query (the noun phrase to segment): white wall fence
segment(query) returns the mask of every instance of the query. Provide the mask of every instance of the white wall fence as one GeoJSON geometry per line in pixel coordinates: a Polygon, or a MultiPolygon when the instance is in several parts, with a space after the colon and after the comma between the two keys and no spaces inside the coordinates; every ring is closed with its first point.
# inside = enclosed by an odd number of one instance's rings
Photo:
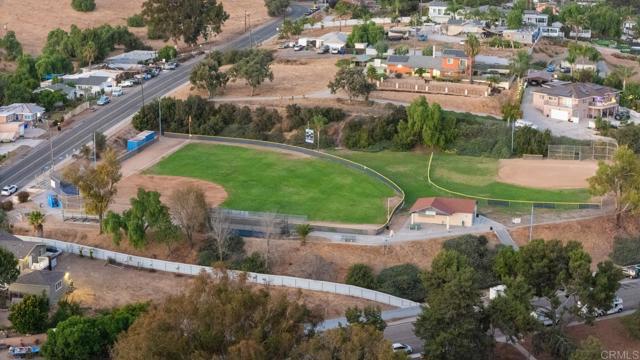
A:
{"type": "MultiPolygon", "coordinates": [[[[117,263],[138,268],[196,276],[202,272],[213,273],[213,269],[209,267],[191,264],[181,263],[143,257],[121,253],[74,243],[65,242],[53,239],[25,236],[17,236],[24,241],[38,242],[55,247],[65,252],[86,256],[91,256],[96,259],[105,260],[113,259],[117,263]]],[[[252,283],[275,286],[280,286],[299,289],[317,291],[360,298],[402,308],[419,306],[419,303],[384,293],[351,285],[287,276],[253,273],[248,272],[247,280],[252,283]]],[[[236,278],[243,272],[235,271],[229,271],[229,277],[236,278]]]]}
{"type": "MultiPolygon", "coordinates": [[[[308,24],[303,25],[305,29],[318,29],[326,27],[338,27],[343,26],[348,27],[356,25],[362,25],[365,21],[362,19],[345,19],[341,20],[334,19],[330,20],[324,20],[312,25],[308,24]]],[[[392,18],[388,17],[383,18],[375,17],[368,20],[375,23],[379,25],[392,24],[392,18]]],[[[410,17],[399,17],[398,19],[399,23],[404,24],[409,23],[411,19],[410,17]]],[[[428,16],[423,16],[423,21],[428,21],[428,16]]]]}

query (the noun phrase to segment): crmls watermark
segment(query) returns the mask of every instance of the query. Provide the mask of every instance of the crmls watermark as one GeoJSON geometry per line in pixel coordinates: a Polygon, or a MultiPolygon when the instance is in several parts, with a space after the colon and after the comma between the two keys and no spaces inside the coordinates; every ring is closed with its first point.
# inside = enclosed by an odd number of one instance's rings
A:
{"type": "Polygon", "coordinates": [[[640,350],[607,350],[601,352],[601,359],[606,360],[640,360],[640,350]]]}

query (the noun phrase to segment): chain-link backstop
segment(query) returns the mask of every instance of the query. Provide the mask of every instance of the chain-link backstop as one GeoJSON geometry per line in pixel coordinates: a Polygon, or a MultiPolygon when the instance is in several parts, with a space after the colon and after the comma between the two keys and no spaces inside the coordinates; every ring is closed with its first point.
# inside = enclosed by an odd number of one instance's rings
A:
{"type": "Polygon", "coordinates": [[[565,160],[611,160],[618,146],[615,142],[598,141],[594,141],[589,145],[574,145],[564,144],[548,145],[548,159],[565,160]]]}

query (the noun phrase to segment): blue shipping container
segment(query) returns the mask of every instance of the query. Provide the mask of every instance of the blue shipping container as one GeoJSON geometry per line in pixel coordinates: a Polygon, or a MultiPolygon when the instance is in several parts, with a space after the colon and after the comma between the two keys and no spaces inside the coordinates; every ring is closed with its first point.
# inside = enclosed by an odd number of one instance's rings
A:
{"type": "Polygon", "coordinates": [[[155,139],[155,131],[143,131],[137,135],[133,138],[127,141],[127,151],[134,151],[155,139]]]}

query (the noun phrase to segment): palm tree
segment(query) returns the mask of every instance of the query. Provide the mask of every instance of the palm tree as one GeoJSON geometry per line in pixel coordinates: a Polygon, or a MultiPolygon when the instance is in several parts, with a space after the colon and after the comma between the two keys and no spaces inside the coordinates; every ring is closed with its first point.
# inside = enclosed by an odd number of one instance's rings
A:
{"type": "Polygon", "coordinates": [[[466,39],[464,51],[468,58],[469,76],[470,83],[473,84],[473,65],[475,58],[478,54],[480,50],[480,42],[477,37],[473,34],[468,34],[466,39]]]}
{"type": "Polygon", "coordinates": [[[97,50],[96,46],[94,42],[91,41],[87,43],[87,45],[83,48],[82,53],[82,57],[85,62],[88,63],[89,67],[90,68],[97,55],[97,50]]]}
{"type": "Polygon", "coordinates": [[[622,90],[624,91],[626,88],[626,83],[628,79],[632,77],[638,73],[633,67],[623,66],[616,66],[613,72],[613,73],[621,79],[623,83],[623,87],[622,90]]]}
{"type": "Polygon", "coordinates": [[[342,1],[339,1],[336,5],[334,9],[335,12],[338,17],[339,25],[339,31],[341,31],[342,19],[342,18],[350,12],[350,9],[346,3],[342,1]]]}
{"type": "Polygon", "coordinates": [[[456,15],[459,10],[463,8],[463,6],[458,4],[456,0],[451,0],[448,4],[446,11],[447,12],[451,14],[454,19],[456,19],[456,15]]]}
{"type": "Polygon", "coordinates": [[[576,41],[577,43],[578,39],[579,30],[583,28],[587,23],[587,19],[585,15],[579,14],[571,14],[571,16],[568,16],[565,21],[568,26],[575,32],[575,43],[576,41]]]}
{"type": "Polygon", "coordinates": [[[516,75],[519,79],[523,77],[526,73],[530,67],[532,56],[525,50],[519,50],[516,54],[510,61],[509,68],[511,74],[516,75]]]}
{"type": "Polygon", "coordinates": [[[43,226],[45,222],[45,214],[37,210],[33,211],[28,214],[28,220],[29,224],[33,226],[34,230],[38,235],[40,237],[44,236],[43,235],[43,226]]]}
{"type": "Polygon", "coordinates": [[[317,132],[317,148],[319,151],[320,145],[320,134],[322,129],[325,125],[327,123],[327,119],[324,116],[320,115],[316,115],[312,118],[312,122],[317,132]]]}

